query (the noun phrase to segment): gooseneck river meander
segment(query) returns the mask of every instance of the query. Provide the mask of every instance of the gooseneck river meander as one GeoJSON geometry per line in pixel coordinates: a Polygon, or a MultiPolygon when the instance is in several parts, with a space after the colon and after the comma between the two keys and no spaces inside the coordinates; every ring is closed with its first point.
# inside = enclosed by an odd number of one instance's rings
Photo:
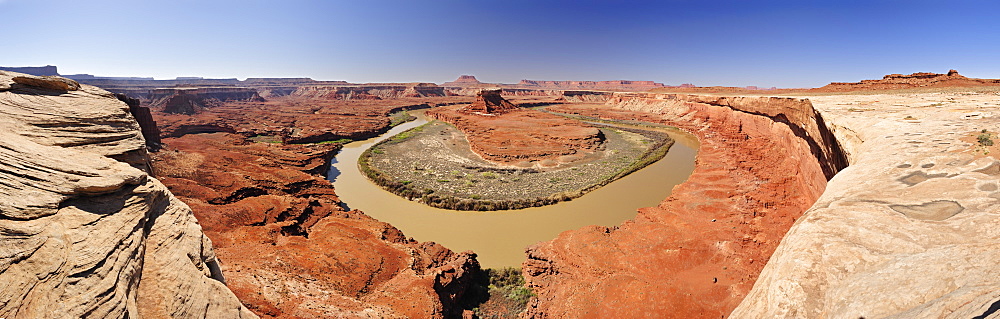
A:
{"type": "Polygon", "coordinates": [[[693,170],[698,142],[692,135],[673,130],[665,130],[676,142],[664,158],[642,169],[573,200],[552,205],[516,210],[482,212],[449,210],[431,207],[403,198],[384,190],[367,179],[359,170],[357,162],[361,153],[378,142],[409,129],[429,122],[420,111],[411,112],[418,119],[400,125],[375,138],[346,144],[334,160],[329,176],[339,197],[350,209],[358,209],[370,216],[394,226],[416,240],[437,242],[454,251],[472,250],[478,254],[478,259],[483,267],[519,267],[525,259],[524,248],[537,242],[551,240],[561,232],[589,225],[615,226],[635,216],[638,208],[655,206],[669,195],[674,186],[684,182],[693,170]]]}

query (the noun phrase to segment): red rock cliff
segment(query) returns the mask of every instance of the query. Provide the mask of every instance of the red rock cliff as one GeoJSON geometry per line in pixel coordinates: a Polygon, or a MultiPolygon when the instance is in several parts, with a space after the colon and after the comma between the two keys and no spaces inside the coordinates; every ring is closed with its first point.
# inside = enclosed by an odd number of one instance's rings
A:
{"type": "Polygon", "coordinates": [[[651,318],[718,318],[727,316],[748,292],[769,257],[787,230],[824,190],[828,176],[843,165],[825,163],[820,157],[842,158],[838,147],[831,144],[808,100],[773,98],[748,98],[620,94],[610,101],[607,109],[575,108],[571,105],[552,107],[556,111],[611,118],[636,119],[676,126],[695,134],[701,143],[693,175],[658,206],[641,209],[634,219],[612,228],[595,226],[565,232],[553,240],[530,247],[523,271],[529,285],[538,296],[529,305],[526,316],[534,318],[604,318],[608,317],[651,318]]]}
{"type": "Polygon", "coordinates": [[[847,83],[849,82],[834,82],[822,87],[809,90],[815,92],[840,92],[855,91],[888,90],[933,87],[931,88],[951,87],[1000,86],[1000,80],[992,79],[983,79],[969,78],[961,75],[955,70],[949,70],[948,74],[941,74],[926,72],[918,72],[907,75],[897,74],[889,74],[878,80],[863,80],[859,82],[847,83]]]}
{"type": "Polygon", "coordinates": [[[326,106],[324,101],[279,100],[263,105],[236,104],[218,107],[193,115],[154,113],[169,137],[164,138],[165,150],[157,153],[154,167],[166,185],[194,210],[206,233],[216,244],[229,287],[250,310],[264,318],[328,318],[332,317],[435,318],[460,316],[462,312],[457,303],[479,267],[474,254],[453,252],[437,244],[408,239],[397,229],[355,210],[344,209],[331,184],[323,176],[340,144],[312,144],[254,143],[247,138],[255,132],[272,134],[285,128],[311,132],[314,120],[316,128],[341,125],[336,134],[370,136],[388,125],[387,114],[393,106],[339,104],[326,106]],[[219,132],[204,134],[170,124],[187,121],[247,133],[243,135],[219,132]]]}

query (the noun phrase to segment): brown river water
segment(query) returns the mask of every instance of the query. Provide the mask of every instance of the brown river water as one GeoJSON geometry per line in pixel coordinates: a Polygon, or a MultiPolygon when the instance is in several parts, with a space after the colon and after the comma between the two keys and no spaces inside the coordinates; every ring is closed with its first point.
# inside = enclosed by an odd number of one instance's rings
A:
{"type": "Polygon", "coordinates": [[[677,141],[664,158],[642,169],[573,200],[552,205],[518,210],[479,212],[449,210],[430,207],[395,195],[370,182],[358,169],[357,161],[362,152],[376,143],[406,130],[428,122],[421,112],[410,112],[419,119],[398,126],[378,137],[346,144],[334,160],[329,176],[340,199],[351,209],[358,209],[381,221],[389,223],[416,240],[437,242],[454,251],[472,250],[478,254],[478,259],[484,268],[517,267],[526,259],[524,249],[530,245],[555,238],[561,232],[591,225],[615,226],[634,217],[638,208],[655,206],[669,195],[674,186],[684,182],[693,170],[698,144],[697,139],[686,133],[674,130],[664,130],[677,141]]]}

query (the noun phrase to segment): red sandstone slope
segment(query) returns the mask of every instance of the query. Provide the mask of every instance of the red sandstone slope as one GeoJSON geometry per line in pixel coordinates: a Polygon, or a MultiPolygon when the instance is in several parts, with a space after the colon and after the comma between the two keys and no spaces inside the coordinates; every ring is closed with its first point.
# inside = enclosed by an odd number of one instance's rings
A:
{"type": "Polygon", "coordinates": [[[614,228],[593,226],[560,234],[556,239],[530,247],[523,271],[529,285],[538,296],[529,304],[528,318],[552,318],[720,318],[728,314],[748,292],[770,255],[793,222],[816,200],[825,187],[827,176],[841,167],[821,165],[818,157],[842,158],[837,147],[822,145],[830,141],[820,132],[819,136],[803,133],[820,123],[808,102],[791,99],[730,99],[725,102],[686,96],[649,96],[620,97],[611,101],[614,108],[552,107],[555,111],[610,118],[635,119],[677,126],[698,136],[701,143],[696,168],[691,177],[658,206],[641,209],[636,218],[614,228]]]}
{"type": "MultiPolygon", "coordinates": [[[[241,135],[226,133],[184,134],[163,140],[166,149],[156,154],[154,167],[166,185],[191,207],[209,237],[216,244],[228,285],[248,308],[265,318],[379,317],[434,318],[459,315],[463,311],[455,305],[479,267],[474,254],[453,252],[437,244],[414,242],[390,225],[373,219],[359,211],[344,211],[329,181],[322,177],[338,147],[334,144],[295,145],[251,142],[241,135]]],[[[238,104],[193,116],[205,115],[209,125],[223,125],[217,121],[227,120],[233,131],[248,130],[241,123],[255,122],[242,117],[263,115],[255,112],[238,112],[238,104]]],[[[382,105],[368,111],[381,115],[373,122],[353,122],[352,135],[381,130],[366,123],[387,125],[382,105]]],[[[293,125],[316,115],[310,111],[283,114],[293,125]]],[[[171,115],[156,119],[162,123],[177,122],[182,115],[171,115]]]]}

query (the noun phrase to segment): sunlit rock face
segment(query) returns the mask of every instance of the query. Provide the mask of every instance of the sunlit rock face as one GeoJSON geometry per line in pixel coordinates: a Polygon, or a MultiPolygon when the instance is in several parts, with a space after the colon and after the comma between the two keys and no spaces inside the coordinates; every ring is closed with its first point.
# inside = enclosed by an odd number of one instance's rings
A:
{"type": "Polygon", "coordinates": [[[523,265],[523,274],[537,296],[529,305],[526,316],[542,318],[601,317],[634,317],[717,318],[728,315],[750,290],[758,275],[788,229],[823,192],[827,179],[843,167],[833,162],[847,163],[829,132],[819,124],[822,119],[812,108],[808,100],[781,98],[752,98],[633,93],[614,94],[604,107],[578,107],[571,104],[548,108],[558,112],[598,117],[652,122],[676,126],[697,136],[701,144],[693,174],[657,207],[642,208],[634,219],[614,228],[592,226],[563,233],[553,240],[527,248],[528,259],[523,265]]]}
{"type": "Polygon", "coordinates": [[[202,232],[190,209],[178,200],[157,180],[149,175],[149,159],[140,127],[125,104],[106,91],[62,78],[38,78],[31,81],[12,80],[22,74],[0,72],[0,81],[6,89],[0,95],[0,157],[0,266],[0,301],[0,318],[119,318],[123,317],[228,318],[254,318],[226,286],[210,241],[202,232]]]}

